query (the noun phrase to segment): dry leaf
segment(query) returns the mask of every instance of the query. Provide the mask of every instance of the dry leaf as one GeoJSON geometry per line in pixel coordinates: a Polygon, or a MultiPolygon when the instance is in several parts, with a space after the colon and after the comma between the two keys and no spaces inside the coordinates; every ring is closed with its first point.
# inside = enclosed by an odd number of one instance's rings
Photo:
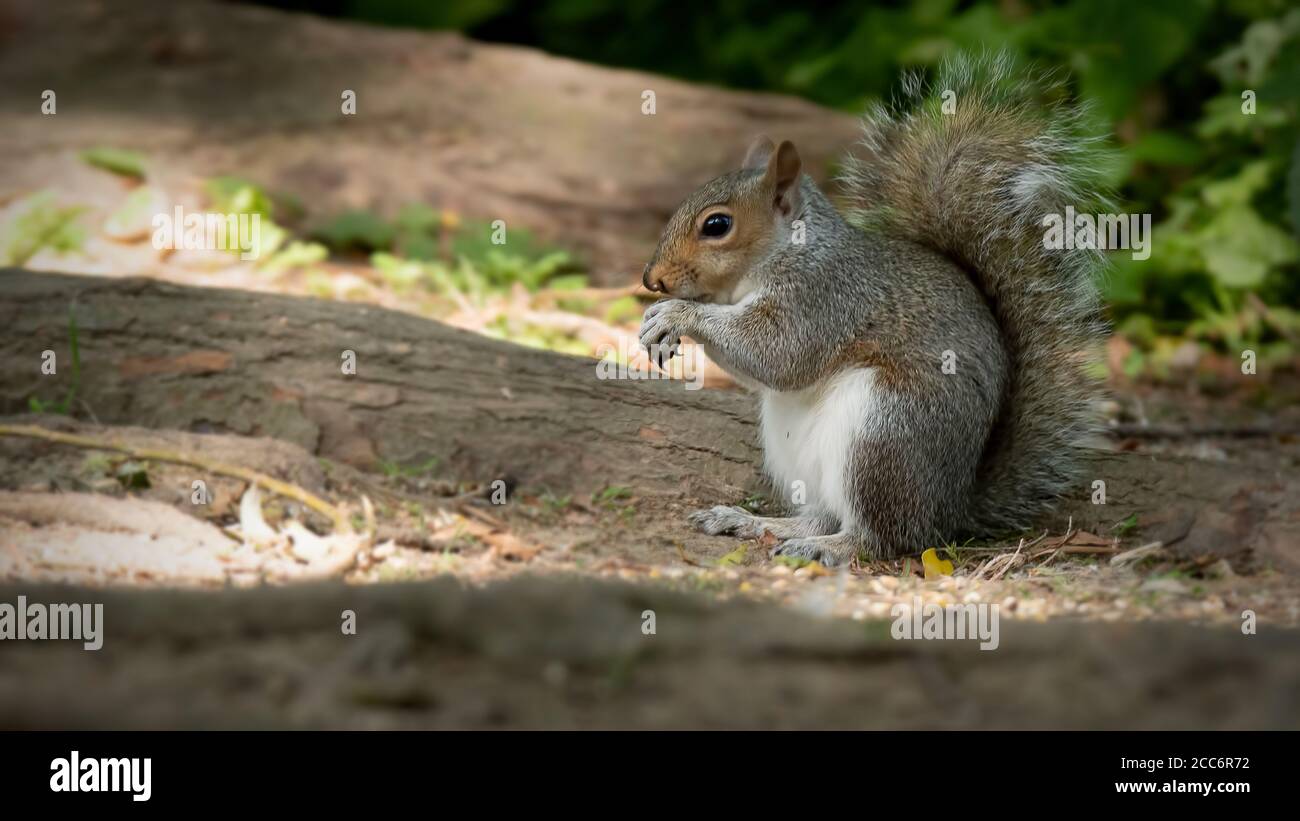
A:
{"type": "Polygon", "coordinates": [[[747,552],[747,546],[742,543],[739,547],[719,559],[716,564],[720,567],[734,566],[743,565],[747,552]]]}
{"type": "Polygon", "coordinates": [[[241,499],[239,512],[241,533],[246,545],[263,546],[271,546],[282,540],[278,533],[267,524],[262,515],[260,493],[258,486],[250,483],[241,499]]]}
{"type": "Polygon", "coordinates": [[[922,553],[921,557],[925,579],[929,580],[952,575],[954,571],[954,567],[952,561],[940,559],[935,548],[929,548],[922,553]]]}

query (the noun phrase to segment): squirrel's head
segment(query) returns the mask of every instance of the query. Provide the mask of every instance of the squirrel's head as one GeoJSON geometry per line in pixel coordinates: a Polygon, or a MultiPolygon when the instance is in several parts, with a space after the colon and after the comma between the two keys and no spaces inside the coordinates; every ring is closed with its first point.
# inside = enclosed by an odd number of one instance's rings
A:
{"type": "Polygon", "coordinates": [[[800,209],[801,160],[792,142],[783,141],[778,147],[766,136],[757,138],[748,150],[742,169],[712,180],[688,196],[670,219],[642,276],[645,288],[679,298],[725,303],[732,301],[733,292],[754,263],[763,258],[776,243],[787,241],[791,221],[800,209]]]}

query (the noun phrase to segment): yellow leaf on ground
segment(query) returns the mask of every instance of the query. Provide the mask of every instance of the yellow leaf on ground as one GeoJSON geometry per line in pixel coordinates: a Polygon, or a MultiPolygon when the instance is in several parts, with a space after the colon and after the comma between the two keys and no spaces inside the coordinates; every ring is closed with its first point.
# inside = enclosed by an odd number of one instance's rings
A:
{"type": "Polygon", "coordinates": [[[717,562],[717,566],[721,567],[743,565],[747,552],[747,546],[743,543],[741,546],[720,558],[717,562]]]}
{"type": "Polygon", "coordinates": [[[924,577],[928,580],[953,575],[954,567],[951,561],[938,558],[937,552],[933,547],[923,551],[921,558],[924,569],[924,577]]]}

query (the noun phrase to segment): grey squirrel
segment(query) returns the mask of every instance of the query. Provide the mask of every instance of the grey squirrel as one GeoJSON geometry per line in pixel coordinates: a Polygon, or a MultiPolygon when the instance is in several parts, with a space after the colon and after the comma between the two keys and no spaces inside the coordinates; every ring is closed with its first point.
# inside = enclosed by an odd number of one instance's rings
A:
{"type": "Polygon", "coordinates": [[[1059,79],[1018,71],[1006,55],[949,58],[930,85],[907,76],[899,105],[873,108],[863,119],[862,156],[848,158],[840,176],[847,208],[843,216],[803,171],[796,147],[761,137],[750,147],[741,170],[713,179],[691,194],[671,217],[642,278],[646,288],[667,295],[645,311],[639,342],[654,355],[674,355],[683,335],[701,343],[712,360],[760,395],[765,470],[796,511],[791,517],[758,517],[738,507],[718,506],[692,514],[689,521],[707,533],[756,538],[767,532],[780,541],[774,552],[840,566],[859,554],[882,559],[917,552],[964,534],[992,534],[1025,527],[1078,479],[1080,443],[1093,431],[1097,386],[1083,366],[1107,333],[1094,280],[1103,259],[1096,251],[1047,249],[1043,216],[1088,206],[1099,172],[1082,108],[1061,100],[1059,79]]]}

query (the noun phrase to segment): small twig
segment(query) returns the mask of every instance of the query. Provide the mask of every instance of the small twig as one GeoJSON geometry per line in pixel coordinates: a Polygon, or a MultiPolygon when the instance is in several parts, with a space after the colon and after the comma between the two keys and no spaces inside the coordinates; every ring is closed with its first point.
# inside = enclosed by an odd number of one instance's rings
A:
{"type": "Polygon", "coordinates": [[[1112,546],[1076,545],[1066,545],[1056,549],[1048,548],[1030,556],[1030,560],[1036,560],[1041,557],[1049,554],[1062,553],[1066,555],[1113,555],[1120,552],[1119,548],[1112,546]]]}
{"type": "Polygon", "coordinates": [[[457,511],[475,518],[499,530],[504,531],[508,529],[505,523],[499,519],[471,505],[464,504],[454,506],[457,511]]]}
{"type": "Polygon", "coordinates": [[[94,424],[98,425],[102,424],[88,403],[82,398],[78,397],[76,401],[80,404],[94,424]]]}
{"type": "Polygon", "coordinates": [[[1154,557],[1163,553],[1165,544],[1161,541],[1156,541],[1116,555],[1110,559],[1110,566],[1123,566],[1133,564],[1144,559],[1154,557]]]}
{"type": "MultiPolygon", "coordinates": [[[[971,577],[975,580],[994,580],[999,579],[1013,567],[1023,564],[1023,560],[1017,562],[1017,557],[1021,556],[1022,552],[1032,548],[1044,540],[1048,535],[1050,531],[1046,529],[1040,536],[1027,543],[1021,538],[1014,553],[1007,553],[1003,550],[1001,555],[995,556],[983,564],[971,577]],[[992,575],[996,570],[997,576],[992,575]],[[986,577],[984,573],[991,574],[986,577]]],[[[1025,559],[1029,558],[1026,554],[1025,559]]]]}
{"type": "Polygon", "coordinates": [[[453,540],[437,538],[431,533],[414,528],[385,524],[376,528],[375,541],[381,543],[387,541],[392,541],[396,543],[431,551],[438,551],[448,548],[453,544],[453,540]]]}
{"type": "Polygon", "coordinates": [[[1003,567],[999,570],[997,574],[990,576],[990,581],[1001,579],[1013,567],[1018,565],[1021,554],[1024,547],[1024,541],[1022,537],[1015,553],[1003,563],[1003,567]]]}
{"type": "Polygon", "coordinates": [[[164,450],[139,448],[93,437],[63,433],[27,425],[0,425],[0,434],[33,438],[89,449],[112,451],[123,453],[135,459],[161,461],[192,466],[217,474],[238,478],[262,487],[271,492],[297,501],[327,517],[338,533],[352,533],[353,529],[348,517],[337,507],[302,488],[247,468],[211,461],[201,457],[164,450]]]}
{"type": "Polygon", "coordinates": [[[1246,299],[1261,315],[1265,321],[1280,335],[1286,338],[1293,343],[1300,342],[1300,336],[1288,327],[1287,323],[1281,320],[1275,312],[1254,293],[1247,293],[1246,299]]]}
{"type": "Polygon", "coordinates": [[[680,541],[674,543],[680,558],[683,562],[691,566],[702,567],[703,565],[687,556],[683,545],[680,541]]]}
{"type": "Polygon", "coordinates": [[[1057,555],[1062,552],[1072,536],[1074,532],[1073,525],[1073,518],[1071,515],[1068,521],[1066,534],[1057,548],[1043,564],[1045,566],[1050,565],[1057,555]]]}

